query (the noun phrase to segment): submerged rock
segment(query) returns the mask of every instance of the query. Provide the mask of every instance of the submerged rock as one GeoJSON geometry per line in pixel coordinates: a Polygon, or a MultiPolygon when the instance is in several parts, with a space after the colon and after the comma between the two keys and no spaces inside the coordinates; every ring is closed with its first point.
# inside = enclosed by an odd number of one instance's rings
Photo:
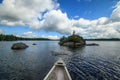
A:
{"type": "Polygon", "coordinates": [[[29,46],[24,43],[20,42],[18,43],[16,43],[12,45],[11,49],[16,50],[24,49],[28,47],[29,46]]]}
{"type": "Polygon", "coordinates": [[[86,46],[99,46],[99,44],[93,43],[89,44],[86,44],[86,46]]]}
{"type": "Polygon", "coordinates": [[[34,45],[38,45],[35,43],[31,44],[34,45]]]}
{"type": "Polygon", "coordinates": [[[54,56],[65,55],[69,55],[67,53],[57,52],[52,51],[52,55],[54,56]]]}

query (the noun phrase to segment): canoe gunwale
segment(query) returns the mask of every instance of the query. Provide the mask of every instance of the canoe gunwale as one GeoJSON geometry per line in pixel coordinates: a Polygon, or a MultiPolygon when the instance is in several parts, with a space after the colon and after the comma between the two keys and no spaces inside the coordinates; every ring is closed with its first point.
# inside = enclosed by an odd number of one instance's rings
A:
{"type": "Polygon", "coordinates": [[[49,77],[55,69],[57,67],[63,67],[69,80],[72,80],[70,75],[65,64],[62,60],[58,60],[51,69],[48,73],[44,79],[45,80],[49,80],[49,77]]]}

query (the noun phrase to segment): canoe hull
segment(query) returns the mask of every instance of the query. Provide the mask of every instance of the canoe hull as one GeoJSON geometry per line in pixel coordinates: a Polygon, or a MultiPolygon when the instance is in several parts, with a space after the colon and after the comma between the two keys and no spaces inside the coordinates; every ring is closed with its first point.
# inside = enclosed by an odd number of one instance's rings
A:
{"type": "Polygon", "coordinates": [[[47,75],[44,79],[45,80],[72,80],[70,75],[67,69],[65,64],[62,60],[58,60],[54,65],[47,75]]]}

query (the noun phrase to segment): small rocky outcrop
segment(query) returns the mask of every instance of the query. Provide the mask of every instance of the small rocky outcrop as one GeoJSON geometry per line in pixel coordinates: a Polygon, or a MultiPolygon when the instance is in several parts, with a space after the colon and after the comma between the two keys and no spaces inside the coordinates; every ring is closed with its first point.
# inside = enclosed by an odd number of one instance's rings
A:
{"type": "Polygon", "coordinates": [[[75,34],[75,32],[74,30],[72,35],[67,37],[63,37],[61,38],[59,43],[61,46],[74,47],[80,47],[86,45],[86,43],[84,39],[82,39],[84,38],[80,36],[75,34]]]}
{"type": "Polygon", "coordinates": [[[29,46],[24,43],[20,42],[21,43],[16,43],[12,45],[11,49],[16,50],[24,49],[28,47],[29,46]]]}
{"type": "Polygon", "coordinates": [[[35,43],[31,44],[34,45],[38,45],[35,43]]]}
{"type": "Polygon", "coordinates": [[[86,44],[86,46],[99,46],[99,44],[93,43],[89,44],[86,44]]]}

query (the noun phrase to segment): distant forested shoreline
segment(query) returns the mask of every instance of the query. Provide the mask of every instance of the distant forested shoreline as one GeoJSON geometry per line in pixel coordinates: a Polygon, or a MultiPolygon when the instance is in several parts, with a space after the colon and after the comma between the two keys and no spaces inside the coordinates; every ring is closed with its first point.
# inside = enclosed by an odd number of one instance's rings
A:
{"type": "MultiPolygon", "coordinates": [[[[0,41],[11,41],[24,40],[47,40],[56,41],[60,41],[57,39],[58,40],[54,40],[47,38],[29,38],[19,37],[12,35],[8,35],[0,34],[0,41]]],[[[118,38],[114,38],[108,39],[103,38],[99,39],[84,39],[87,41],[120,41],[120,39],[118,38]]]]}
{"type": "Polygon", "coordinates": [[[12,35],[6,35],[0,34],[0,41],[11,41],[24,40],[50,40],[52,39],[44,38],[29,38],[19,37],[12,35]]]}
{"type": "Polygon", "coordinates": [[[84,39],[87,41],[120,41],[120,39],[118,38],[111,38],[109,39],[103,38],[99,39],[84,39]]]}

